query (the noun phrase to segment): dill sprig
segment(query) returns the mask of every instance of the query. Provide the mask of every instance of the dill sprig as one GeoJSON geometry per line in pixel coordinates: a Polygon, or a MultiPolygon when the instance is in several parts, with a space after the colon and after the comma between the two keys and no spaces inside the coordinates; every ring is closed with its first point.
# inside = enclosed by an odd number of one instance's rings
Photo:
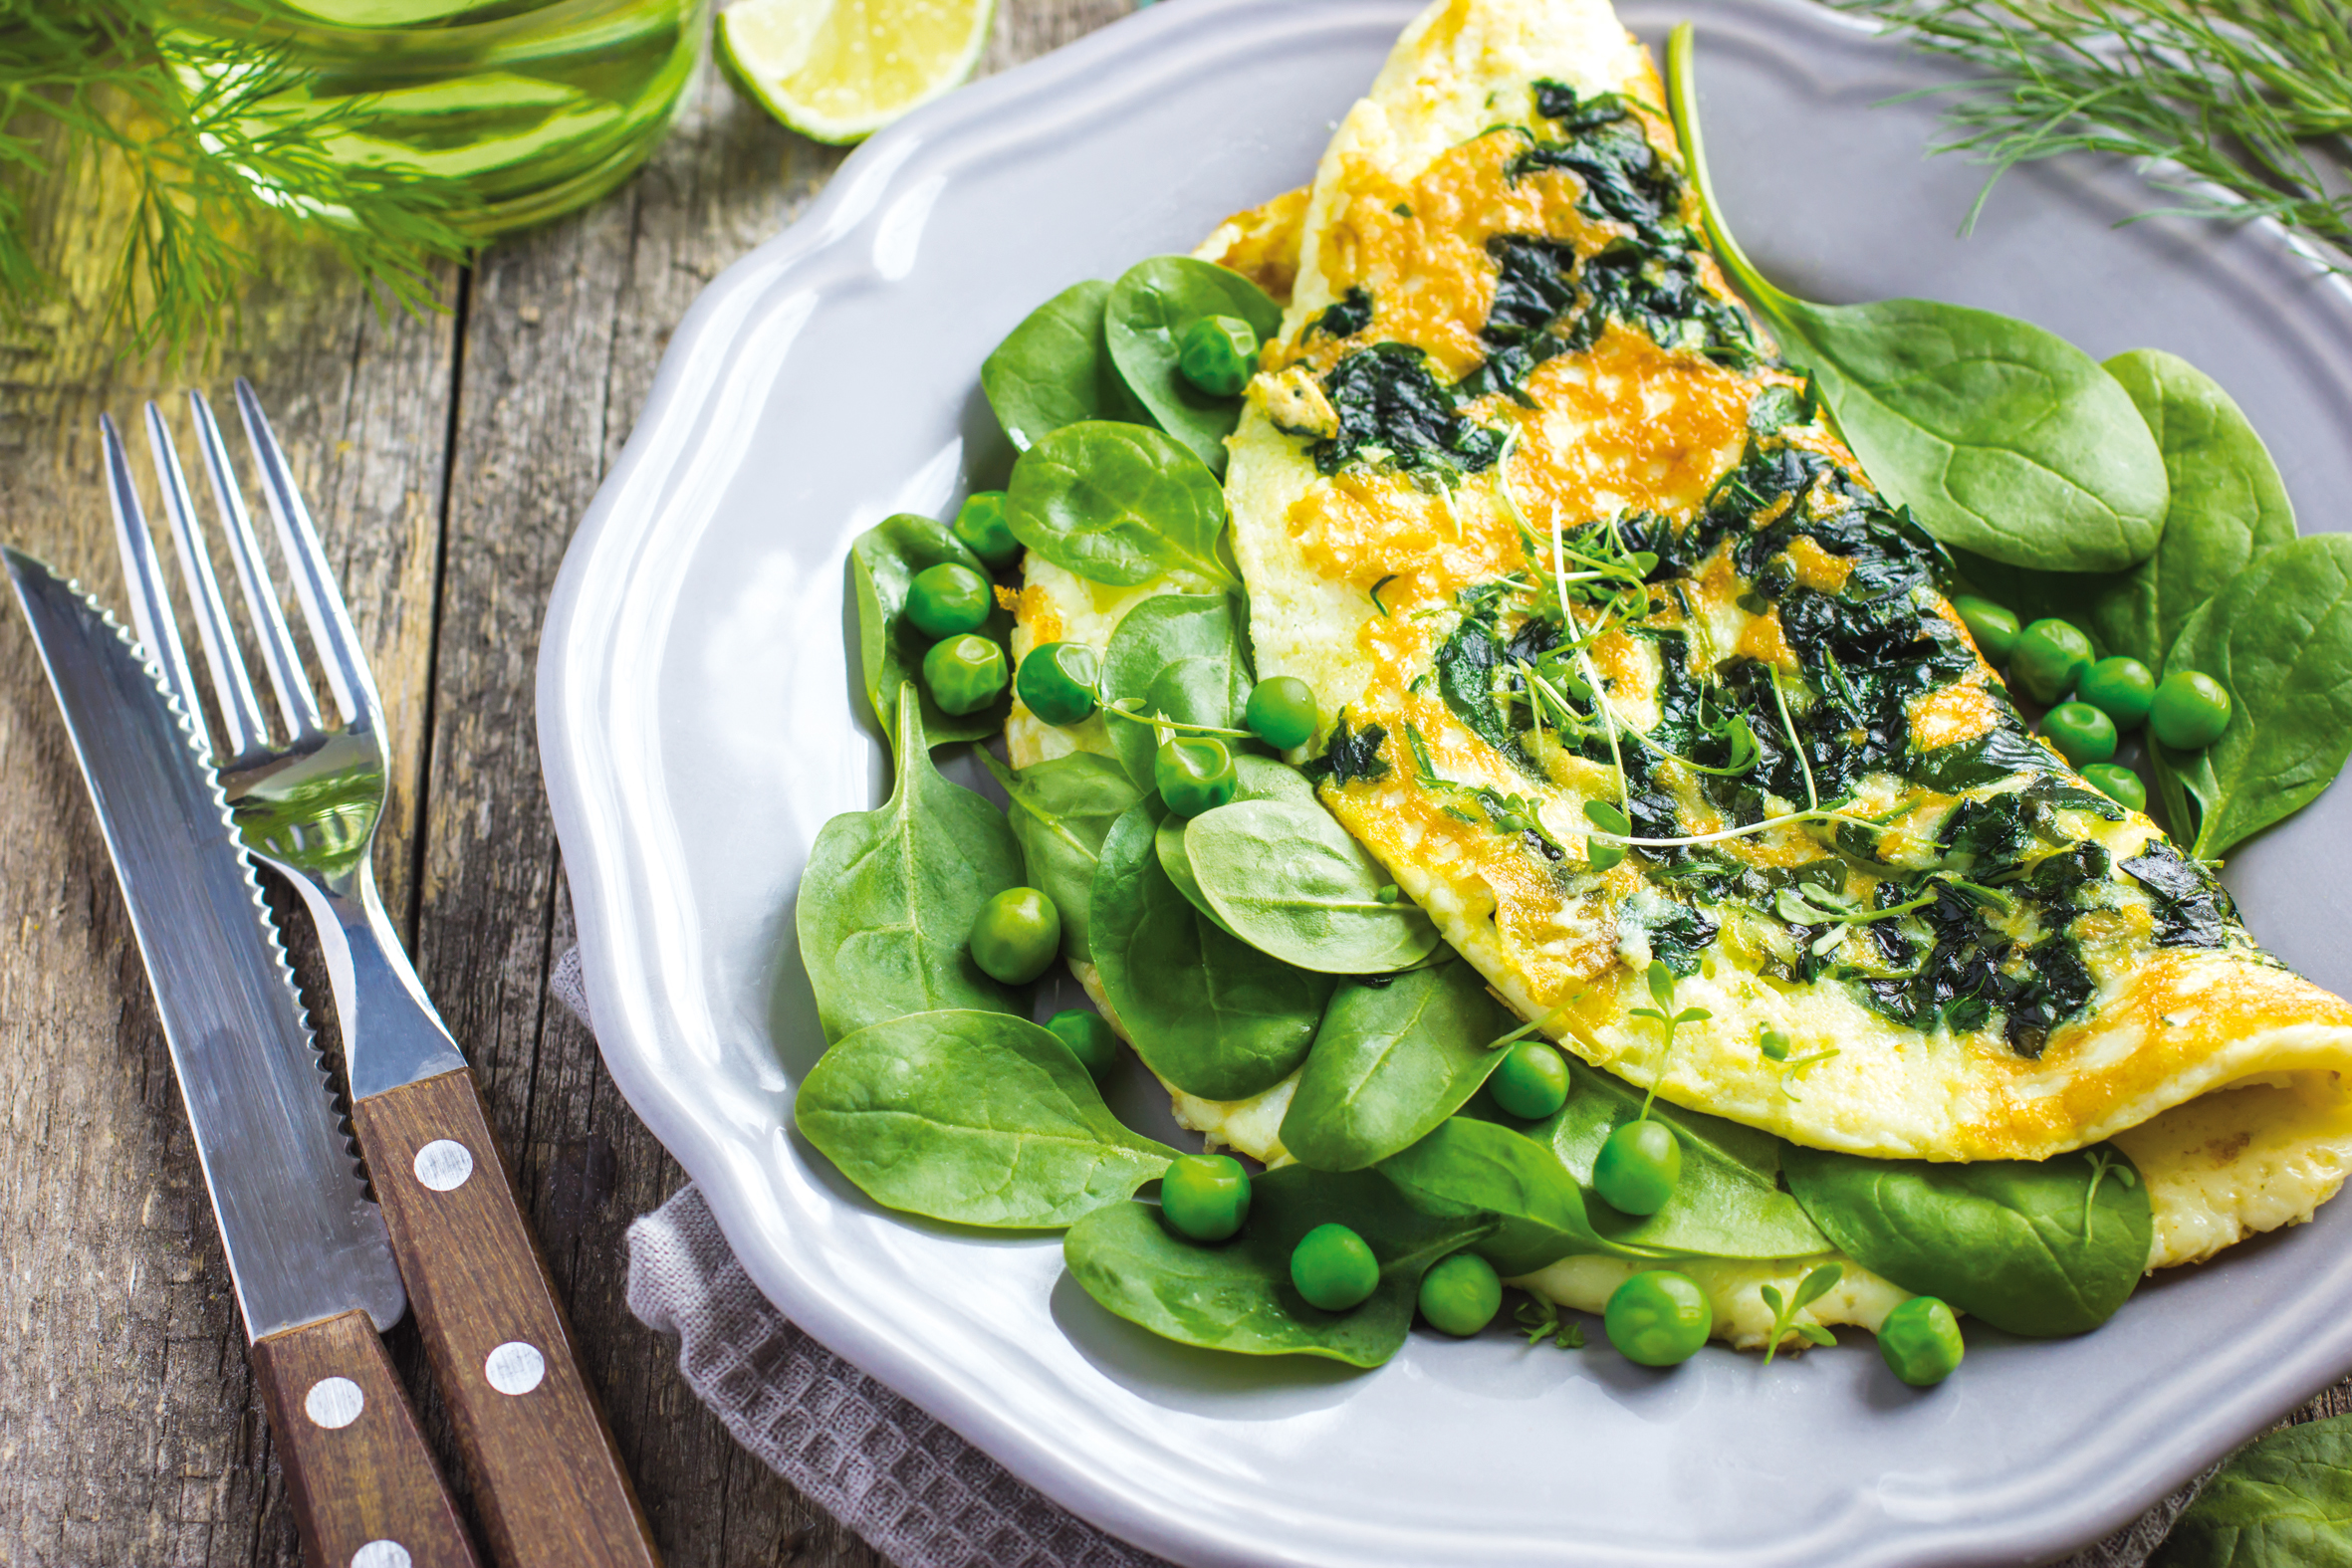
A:
{"type": "Polygon", "coordinates": [[[1954,132],[1937,150],[1967,150],[1992,167],[1969,222],[2001,174],[2022,163],[2080,150],[2146,160],[2151,182],[2186,199],[2160,213],[2234,218],[2268,217],[2325,248],[2324,262],[2340,271],[2352,266],[2352,196],[2344,193],[2352,131],[2352,0],[1832,0],[1840,9],[1874,17],[1919,47],[1964,61],[1986,74],[1960,86],[1946,116],[1954,132]]]}
{"type": "Polygon", "coordinates": [[[244,282],[292,237],[322,242],[341,255],[386,309],[437,310],[433,263],[466,258],[473,244],[451,218],[451,194],[434,180],[398,169],[354,168],[327,157],[324,146],[368,107],[362,98],[291,112],[286,104],[304,82],[256,7],[251,28],[196,35],[174,20],[172,0],[0,0],[0,324],[20,331],[38,310],[63,298],[65,283],[38,258],[28,226],[31,187],[67,160],[99,159],[129,183],[130,204],[105,284],[100,330],[132,355],[165,346],[177,357],[235,336],[244,282]]]}

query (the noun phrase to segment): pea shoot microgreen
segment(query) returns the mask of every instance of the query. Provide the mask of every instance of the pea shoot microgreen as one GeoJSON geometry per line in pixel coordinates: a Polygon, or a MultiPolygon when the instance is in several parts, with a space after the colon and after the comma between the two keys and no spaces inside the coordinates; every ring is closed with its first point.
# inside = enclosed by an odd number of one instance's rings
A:
{"type": "Polygon", "coordinates": [[[2092,1179],[2086,1190],[2084,1200],[2083,1232],[2087,1240],[2091,1233],[2094,1217],[2094,1204],[2100,1183],[2111,1173],[2123,1187],[2130,1188],[2138,1186],[2137,1176],[2129,1164],[2122,1161],[2113,1153],[2103,1148],[2093,1148],[2082,1151],[2092,1170],[2092,1179]]]}
{"type": "MultiPolygon", "coordinates": [[[[1652,1018],[1660,1022],[1665,1034],[1664,1057],[1671,1058],[1676,1028],[1681,1024],[1709,1020],[1713,1015],[1708,1009],[1696,1007],[1673,1010],[1676,977],[1663,960],[1653,959],[1646,973],[1647,986],[1655,1006],[1630,1008],[1630,1015],[1652,1018]]],[[[1664,1075],[1663,1058],[1661,1070],[1650,1086],[1636,1120],[1647,1120],[1657,1093],[1658,1082],[1664,1075]]]]}
{"type": "MultiPolygon", "coordinates": [[[[1564,858],[1567,850],[1540,820],[1540,802],[1524,795],[1506,792],[1484,784],[1473,784],[1447,779],[1437,773],[1419,729],[1409,722],[1404,726],[1410,751],[1414,757],[1418,784],[1427,790],[1473,801],[1482,809],[1489,823],[1502,832],[1529,835],[1541,843],[1554,859],[1564,858]]],[[[1477,820],[1467,813],[1450,807],[1463,821],[1477,820]]]]}
{"type": "Polygon", "coordinates": [[[1838,1047],[1829,1047],[1806,1055],[1785,1061],[1780,1070],[1780,1093],[1792,1102],[1802,1099],[1791,1086],[1791,1081],[1812,1066],[1842,1054],[1838,1047]]]}
{"type": "Polygon", "coordinates": [[[1764,1361],[1769,1366],[1781,1343],[1791,1330],[1808,1342],[1820,1347],[1836,1344],[1834,1333],[1817,1322],[1796,1319],[1796,1314],[1834,1288],[1842,1278],[1842,1264],[1832,1262],[1817,1267],[1807,1273],[1786,1300],[1776,1286],[1765,1284],[1759,1293],[1774,1314],[1764,1361]]]}
{"type": "Polygon", "coordinates": [[[1253,731],[1176,721],[1154,714],[1148,715],[1138,711],[1142,700],[1134,697],[1124,697],[1101,705],[1100,711],[1106,716],[1152,727],[1162,742],[1175,735],[1188,735],[1247,740],[1253,738],[1253,731]]]}
{"type": "Polygon", "coordinates": [[[1519,1330],[1531,1347],[1548,1339],[1557,1348],[1566,1350],[1583,1348],[1586,1340],[1581,1322],[1563,1320],[1556,1303],[1548,1298],[1530,1294],[1529,1298],[1520,1303],[1514,1314],[1519,1330]]]}
{"type": "Polygon", "coordinates": [[[1383,618],[1390,618],[1390,611],[1381,598],[1381,590],[1397,579],[1397,574],[1392,573],[1384,576],[1371,587],[1368,595],[1375,608],[1383,618]]]}

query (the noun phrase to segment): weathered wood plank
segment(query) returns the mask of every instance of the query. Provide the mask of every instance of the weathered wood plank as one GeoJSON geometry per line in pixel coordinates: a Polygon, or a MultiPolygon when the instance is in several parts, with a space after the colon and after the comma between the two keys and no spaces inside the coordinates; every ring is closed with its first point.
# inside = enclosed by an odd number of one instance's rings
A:
{"type": "MultiPolygon", "coordinates": [[[[10,938],[0,964],[0,1560],[12,1564],[294,1564],[299,1556],[212,1220],[146,985],[79,775],[20,621],[0,612],[0,927],[10,938]]],[[[351,284],[294,255],[289,273],[251,295],[248,349],[237,360],[270,402],[334,549],[395,720],[411,731],[405,773],[413,781],[423,757],[415,716],[423,698],[435,557],[438,491],[453,334],[447,321],[380,323],[351,284]]],[[[91,328],[102,241],[122,211],[116,187],[84,170],[41,192],[41,234],[72,286],[33,338],[7,346],[0,392],[0,537],[45,557],[119,604],[119,576],[100,475],[95,419],[102,407],[134,424],[139,401],[189,385],[188,375],[154,363],[113,364],[91,328]]],[[[405,897],[409,806],[396,798],[385,859],[397,896],[405,897]]]]}

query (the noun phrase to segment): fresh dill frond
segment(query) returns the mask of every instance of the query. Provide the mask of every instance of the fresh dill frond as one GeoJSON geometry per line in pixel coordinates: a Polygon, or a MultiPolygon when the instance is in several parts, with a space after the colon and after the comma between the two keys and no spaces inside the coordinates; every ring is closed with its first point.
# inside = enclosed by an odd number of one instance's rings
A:
{"type": "Polygon", "coordinates": [[[2072,152],[2099,152],[2145,161],[2152,183],[2185,199],[2161,212],[2237,219],[2267,216],[2323,248],[2323,260],[2340,272],[2352,268],[2352,0],[1831,0],[1841,10],[1873,17],[1920,48],[1965,62],[1985,75],[1959,87],[1946,114],[1954,133],[1937,150],[1969,151],[1992,168],[1969,223],[2000,175],[2019,164],[2072,152]]]}
{"type": "Polygon", "coordinates": [[[357,167],[331,159],[325,147],[369,107],[362,97],[291,113],[304,82],[258,8],[215,0],[215,12],[237,24],[199,35],[174,15],[173,0],[0,0],[0,325],[20,332],[39,310],[64,298],[65,283],[38,257],[29,227],[33,186],[79,164],[128,186],[130,201],[105,276],[99,332],[133,356],[164,346],[177,358],[234,336],[244,283],[293,238],[326,244],[364,282],[382,307],[420,313],[439,308],[433,265],[467,258],[473,244],[452,217],[452,194],[439,182],[401,169],[357,167]],[[250,31],[232,15],[248,9],[250,31]]]}

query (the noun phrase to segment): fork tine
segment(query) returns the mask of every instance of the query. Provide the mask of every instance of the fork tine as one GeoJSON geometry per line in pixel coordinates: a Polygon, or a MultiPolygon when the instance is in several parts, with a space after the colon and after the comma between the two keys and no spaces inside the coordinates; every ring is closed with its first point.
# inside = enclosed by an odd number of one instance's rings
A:
{"type": "Polygon", "coordinates": [[[357,637],[311,519],[293,481],[285,455],[248,380],[240,375],[233,384],[241,418],[257,457],[266,495],[284,554],[326,674],[347,724],[380,712],[380,704],[357,637]]]}
{"type": "Polygon", "coordinates": [[[262,554],[260,543],[212,410],[200,391],[189,392],[199,448],[225,524],[224,531],[278,705],[292,739],[302,740],[318,734],[322,716],[262,554]]]}
{"type": "Polygon", "coordinates": [[[187,714],[199,748],[209,755],[210,745],[191,670],[182,647],[160,567],[119,435],[109,413],[99,414],[109,494],[137,635],[187,714]]]}
{"type": "Polygon", "coordinates": [[[218,583],[170,432],[157,405],[150,399],[143,408],[152,463],[160,486],[164,510],[176,548],[184,583],[214,687],[227,756],[240,758],[258,741],[266,740],[266,729],[218,583]]]}

